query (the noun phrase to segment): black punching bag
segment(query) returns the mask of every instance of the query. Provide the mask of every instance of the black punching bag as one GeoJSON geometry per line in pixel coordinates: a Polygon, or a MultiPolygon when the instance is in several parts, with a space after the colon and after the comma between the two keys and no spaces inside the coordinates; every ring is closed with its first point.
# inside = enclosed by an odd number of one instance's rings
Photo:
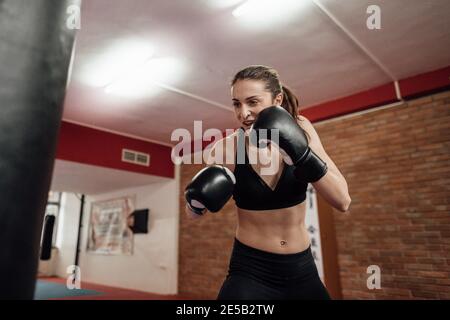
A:
{"type": "Polygon", "coordinates": [[[71,9],[81,3],[74,0],[0,0],[0,276],[0,299],[33,299],[36,282],[42,226],[54,162],[58,135],[62,115],[64,98],[76,29],[69,23],[71,9]]]}
{"type": "Polygon", "coordinates": [[[52,242],[55,219],[55,215],[46,215],[45,218],[44,222],[44,226],[42,234],[42,239],[41,250],[40,259],[43,260],[49,260],[51,257],[52,242]]]}

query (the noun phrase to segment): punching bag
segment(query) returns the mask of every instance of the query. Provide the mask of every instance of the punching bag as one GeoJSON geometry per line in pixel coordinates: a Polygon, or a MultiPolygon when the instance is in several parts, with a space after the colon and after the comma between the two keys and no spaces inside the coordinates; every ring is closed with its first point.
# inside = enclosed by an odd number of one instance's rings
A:
{"type": "Polygon", "coordinates": [[[53,215],[46,215],[45,218],[43,231],[42,238],[41,250],[40,259],[43,260],[50,260],[51,256],[52,244],[54,226],[55,220],[55,216],[53,215]]]}
{"type": "Polygon", "coordinates": [[[70,10],[81,3],[77,0],[0,0],[0,178],[0,299],[33,299],[36,283],[42,227],[54,163],[58,136],[63,110],[63,106],[75,36],[77,29],[70,26],[70,10]]]}

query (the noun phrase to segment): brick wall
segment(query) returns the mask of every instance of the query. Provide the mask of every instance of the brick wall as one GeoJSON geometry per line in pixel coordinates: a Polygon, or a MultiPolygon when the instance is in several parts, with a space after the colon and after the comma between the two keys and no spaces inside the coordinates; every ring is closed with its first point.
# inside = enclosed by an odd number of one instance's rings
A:
{"type": "Polygon", "coordinates": [[[195,299],[215,299],[225,277],[227,273],[228,264],[235,233],[236,217],[234,201],[229,201],[221,211],[215,214],[208,214],[200,219],[190,220],[184,212],[185,203],[184,196],[184,188],[190,182],[192,178],[204,165],[181,165],[180,176],[181,181],[180,186],[180,208],[181,215],[180,219],[179,242],[179,273],[178,278],[179,290],[179,294],[189,296],[195,299]]]}
{"type": "Polygon", "coordinates": [[[346,177],[352,199],[350,215],[344,216],[336,212],[335,217],[341,279],[344,299],[362,298],[383,299],[437,298],[450,299],[450,105],[450,91],[414,100],[399,106],[317,126],[326,148],[346,177]],[[368,265],[378,265],[381,269],[381,290],[368,290],[366,284],[368,265]]]}
{"type": "MultiPolygon", "coordinates": [[[[395,107],[375,111],[352,117],[339,119],[315,125],[324,146],[347,180],[352,200],[349,216],[335,210],[334,214],[341,282],[344,299],[450,299],[450,95],[450,91],[442,93],[416,99],[395,107]],[[369,290],[366,285],[368,265],[378,265],[381,269],[381,289],[369,290]]],[[[226,274],[236,220],[234,205],[231,200],[221,212],[198,220],[190,221],[182,214],[180,221],[180,241],[179,292],[198,298],[214,299],[226,274]]],[[[181,165],[181,186],[182,190],[202,165],[181,165]]],[[[180,207],[184,209],[184,200],[181,192],[180,207]]]]}

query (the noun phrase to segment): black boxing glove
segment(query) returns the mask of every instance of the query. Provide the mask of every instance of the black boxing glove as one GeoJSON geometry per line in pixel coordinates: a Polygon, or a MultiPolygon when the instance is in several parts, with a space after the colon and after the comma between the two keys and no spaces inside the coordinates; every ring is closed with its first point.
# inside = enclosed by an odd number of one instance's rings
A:
{"type": "Polygon", "coordinates": [[[206,210],[213,212],[218,212],[232,196],[236,180],[232,172],[227,168],[222,166],[214,165],[205,168],[199,171],[185,189],[185,196],[187,204],[193,212],[200,215],[204,214],[206,210]]]}
{"type": "Polygon", "coordinates": [[[325,175],[328,169],[327,164],[321,159],[309,148],[307,138],[304,132],[295,120],[284,108],[277,106],[272,106],[261,111],[252,126],[250,132],[250,141],[258,147],[263,147],[266,143],[266,139],[278,145],[284,160],[287,164],[297,166],[294,172],[297,178],[309,182],[316,182],[325,175]],[[278,130],[278,136],[272,130],[278,130]],[[265,128],[266,131],[260,130],[265,128]]]}

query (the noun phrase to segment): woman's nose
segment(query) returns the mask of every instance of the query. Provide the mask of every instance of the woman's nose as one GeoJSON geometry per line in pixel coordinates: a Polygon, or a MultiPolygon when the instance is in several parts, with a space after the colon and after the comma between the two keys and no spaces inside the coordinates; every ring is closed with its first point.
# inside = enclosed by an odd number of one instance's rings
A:
{"type": "Polygon", "coordinates": [[[250,114],[250,111],[248,110],[249,109],[243,106],[240,111],[240,115],[242,119],[246,119],[250,114]]]}

